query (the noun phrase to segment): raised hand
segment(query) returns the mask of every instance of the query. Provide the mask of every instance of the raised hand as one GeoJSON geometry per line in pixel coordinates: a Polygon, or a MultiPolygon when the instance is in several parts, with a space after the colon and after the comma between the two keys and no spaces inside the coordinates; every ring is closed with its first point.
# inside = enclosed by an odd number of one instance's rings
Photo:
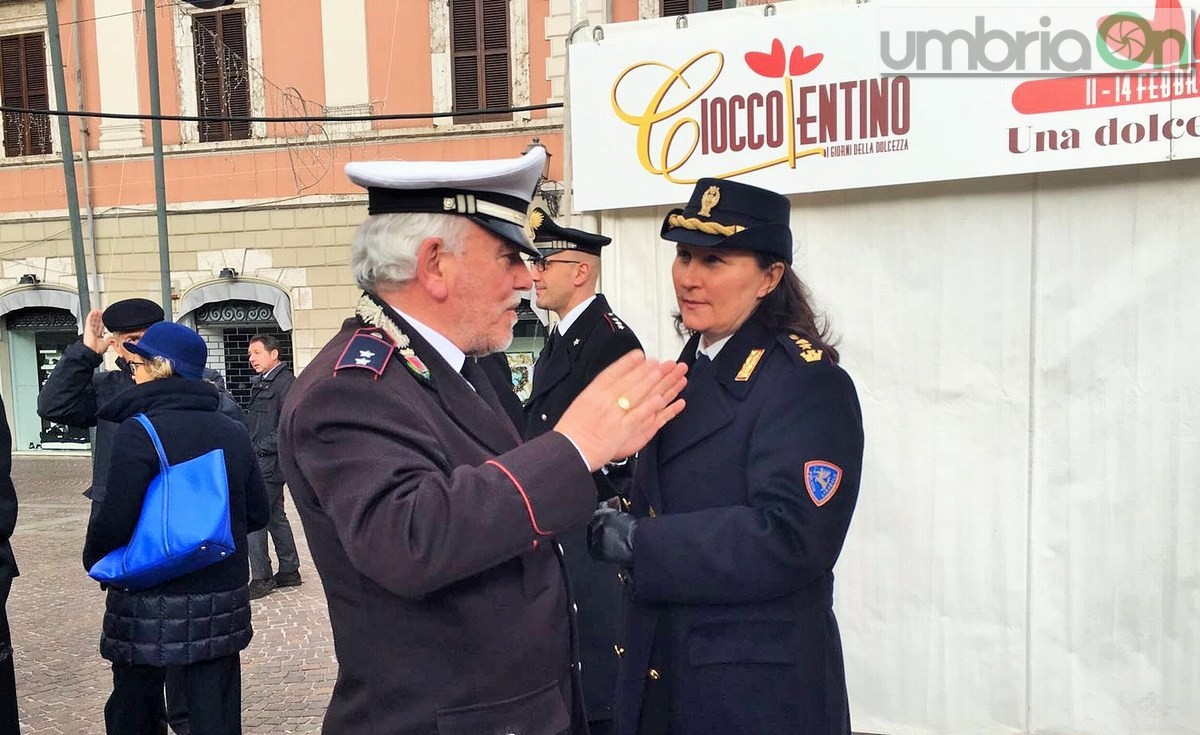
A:
{"type": "Polygon", "coordinates": [[[104,355],[108,347],[104,339],[104,327],[102,317],[102,312],[98,309],[94,309],[89,312],[85,321],[82,339],[84,345],[98,354],[104,355]]]}
{"type": "Polygon", "coordinates": [[[683,401],[675,400],[685,385],[686,365],[647,359],[641,351],[632,351],[604,370],[572,403],[553,429],[567,436],[576,444],[593,472],[612,460],[625,458],[640,450],[664,424],[683,410],[683,401]]]}

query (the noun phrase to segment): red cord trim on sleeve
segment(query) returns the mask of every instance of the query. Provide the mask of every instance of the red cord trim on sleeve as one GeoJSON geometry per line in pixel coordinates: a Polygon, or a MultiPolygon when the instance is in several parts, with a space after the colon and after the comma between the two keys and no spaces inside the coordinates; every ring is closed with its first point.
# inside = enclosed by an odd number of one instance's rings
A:
{"type": "Polygon", "coordinates": [[[516,478],[507,468],[495,460],[488,460],[485,464],[494,466],[504,473],[512,483],[520,494],[527,509],[533,529],[537,534],[544,536],[550,536],[554,534],[544,531],[539,527],[531,504],[527,495],[519,481],[516,478]]]}

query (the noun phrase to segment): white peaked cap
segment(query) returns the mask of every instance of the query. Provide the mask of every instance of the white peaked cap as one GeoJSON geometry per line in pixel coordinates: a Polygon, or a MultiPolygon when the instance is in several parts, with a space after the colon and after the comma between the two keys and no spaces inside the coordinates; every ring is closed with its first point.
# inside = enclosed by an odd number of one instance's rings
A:
{"type": "Polygon", "coordinates": [[[526,230],[527,212],[536,186],[545,169],[547,154],[543,146],[534,146],[520,158],[468,161],[382,161],[352,162],[345,166],[346,175],[354,183],[367,189],[369,214],[420,212],[455,214],[467,217],[485,228],[523,248],[536,256],[538,252],[531,244],[526,230]]]}

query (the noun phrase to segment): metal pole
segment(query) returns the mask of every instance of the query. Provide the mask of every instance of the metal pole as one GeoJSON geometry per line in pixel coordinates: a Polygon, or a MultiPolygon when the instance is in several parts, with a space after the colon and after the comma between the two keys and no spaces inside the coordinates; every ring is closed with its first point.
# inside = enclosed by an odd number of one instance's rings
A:
{"type": "MultiPolygon", "coordinates": [[[[78,294],[81,312],[81,323],[91,309],[85,257],[69,118],[59,114],[58,121],[60,143],[64,170],[66,195],[73,247],[78,294]]],[[[48,32],[48,44],[50,48],[57,106],[59,110],[69,110],[66,93],[57,4],[57,0],[45,0],[48,32]]]]}
{"type": "Polygon", "coordinates": [[[170,269],[170,258],[167,223],[165,178],[162,137],[162,122],[157,118],[161,113],[155,0],[145,0],[149,92],[151,113],[155,118],[151,122],[154,167],[159,250],[162,307],[167,321],[173,320],[172,311],[170,269]]]}
{"type": "MultiPolygon", "coordinates": [[[[81,137],[81,155],[82,179],[87,228],[87,243],[86,254],[90,261],[91,289],[96,291],[95,300],[95,308],[103,308],[103,300],[98,277],[97,242],[90,177],[90,161],[88,149],[91,130],[88,118],[80,117],[79,122],[79,130],[81,137]]],[[[82,52],[79,29],[80,25],[79,0],[72,0],[72,44],[75,51],[74,75],[77,92],[77,103],[81,110],[85,109],[82,52]]]]}

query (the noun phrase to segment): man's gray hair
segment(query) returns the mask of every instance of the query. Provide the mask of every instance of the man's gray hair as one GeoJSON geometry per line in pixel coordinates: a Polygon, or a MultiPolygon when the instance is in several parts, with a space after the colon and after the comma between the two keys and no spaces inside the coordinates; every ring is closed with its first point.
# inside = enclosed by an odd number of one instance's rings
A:
{"type": "Polygon", "coordinates": [[[351,258],[352,273],[359,287],[370,293],[376,293],[378,283],[401,284],[415,278],[417,253],[421,243],[428,238],[441,238],[446,244],[445,251],[452,255],[461,254],[468,229],[468,220],[461,216],[437,213],[388,213],[369,216],[358,228],[353,239],[351,258]]]}

